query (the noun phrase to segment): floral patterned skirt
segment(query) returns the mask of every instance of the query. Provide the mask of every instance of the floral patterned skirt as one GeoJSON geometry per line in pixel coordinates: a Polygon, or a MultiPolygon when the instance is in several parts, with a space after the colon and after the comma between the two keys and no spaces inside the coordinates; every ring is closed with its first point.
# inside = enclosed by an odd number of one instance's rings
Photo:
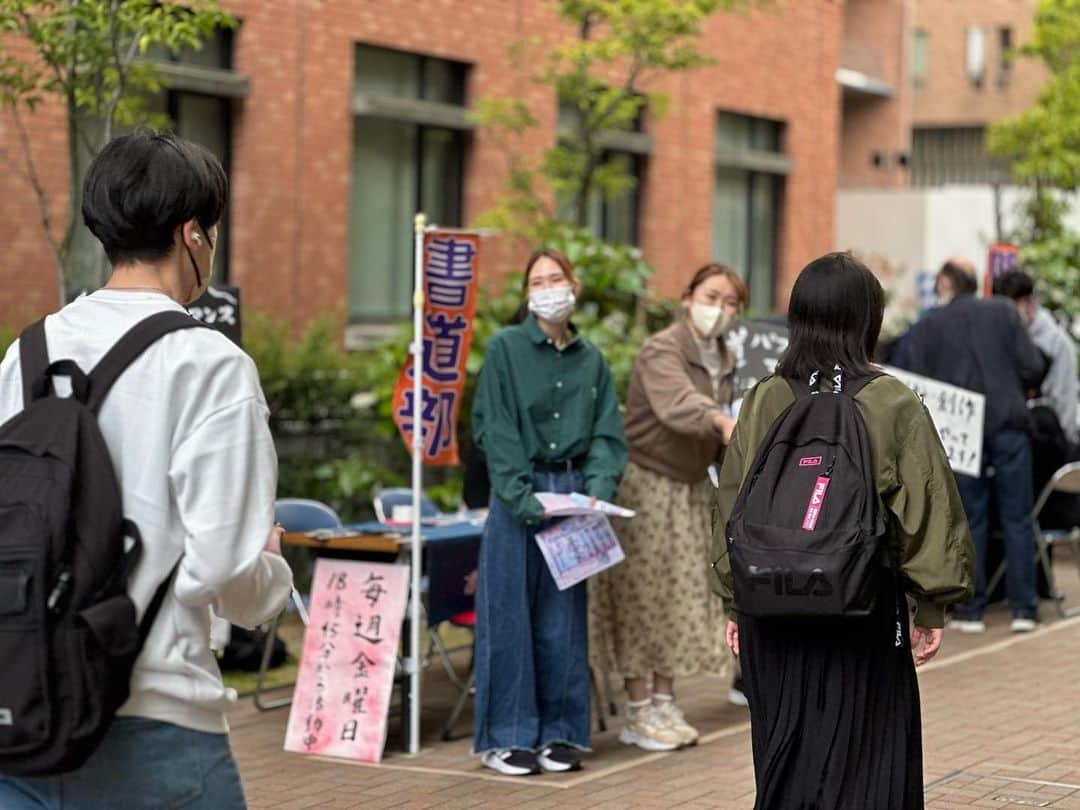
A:
{"type": "Polygon", "coordinates": [[[648,678],[655,672],[663,676],[680,678],[700,674],[727,675],[731,658],[724,642],[726,621],[720,598],[711,591],[710,528],[711,485],[707,479],[689,485],[629,463],[615,501],[638,512],[635,518],[611,520],[627,559],[589,580],[590,658],[594,668],[628,678],[648,678]]]}

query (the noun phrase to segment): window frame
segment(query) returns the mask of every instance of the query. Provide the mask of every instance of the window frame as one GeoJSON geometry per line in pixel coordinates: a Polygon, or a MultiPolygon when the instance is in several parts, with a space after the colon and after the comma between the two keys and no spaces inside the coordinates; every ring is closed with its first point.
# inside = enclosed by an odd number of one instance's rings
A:
{"type": "Polygon", "coordinates": [[[413,210],[420,210],[427,192],[424,169],[431,131],[448,132],[453,142],[456,182],[450,187],[437,189],[444,202],[444,208],[453,211],[452,221],[437,223],[449,227],[458,227],[464,222],[467,172],[472,133],[476,127],[470,116],[468,101],[470,63],[436,57],[423,53],[380,46],[360,41],[354,44],[353,94],[351,107],[353,122],[349,227],[349,251],[346,294],[346,344],[353,347],[365,345],[370,339],[388,336],[407,313],[394,311],[393,304],[386,314],[353,314],[352,281],[357,254],[363,251],[354,240],[352,207],[356,202],[356,150],[361,148],[356,133],[357,126],[365,119],[384,121],[413,128],[414,143],[410,160],[414,167],[414,179],[411,193],[413,210]],[[362,55],[365,50],[382,51],[416,60],[417,78],[416,97],[373,92],[363,86],[362,55]],[[460,71],[453,96],[461,99],[460,105],[426,98],[430,67],[438,61],[460,71]]]}
{"type": "MultiPolygon", "coordinates": [[[[768,250],[771,254],[768,285],[770,299],[762,316],[775,312],[779,264],[778,260],[786,177],[795,169],[795,160],[786,152],[787,126],[785,121],[748,115],[720,108],[715,117],[713,177],[713,219],[711,256],[717,261],[735,263],[734,257],[718,257],[716,222],[716,192],[719,179],[717,175],[721,170],[740,172],[746,216],[746,266],[732,268],[744,275],[748,286],[753,290],[756,254],[762,247],[754,232],[755,213],[758,206],[755,196],[756,185],[764,178],[770,183],[769,203],[773,224],[768,250]],[[725,143],[721,138],[722,121],[725,117],[735,120],[740,119],[750,126],[773,125],[768,140],[775,142],[775,149],[725,143]]],[[[752,308],[757,309],[759,305],[752,296],[752,308]]]]}

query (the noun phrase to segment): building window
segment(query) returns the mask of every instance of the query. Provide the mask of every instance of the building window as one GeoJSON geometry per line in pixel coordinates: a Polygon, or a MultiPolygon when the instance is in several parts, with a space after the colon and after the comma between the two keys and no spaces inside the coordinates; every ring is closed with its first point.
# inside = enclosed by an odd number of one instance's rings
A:
{"type": "MultiPolygon", "coordinates": [[[[250,88],[247,78],[232,71],[234,31],[221,29],[204,42],[201,49],[185,48],[174,54],[161,45],[149,50],[145,58],[154,63],[166,88],[145,100],[145,112],[168,121],[168,129],[181,137],[198,143],[210,150],[222,163],[228,176],[231,168],[231,127],[234,100],[245,98],[250,88]]],[[[99,243],[80,222],[73,237],[73,289],[93,288],[103,259],[99,243]]],[[[227,206],[219,224],[215,250],[214,280],[228,284],[230,275],[230,214],[227,206]]],[[[78,184],[80,189],[90,162],[90,154],[83,149],[79,159],[78,184]]],[[[87,122],[84,126],[101,127],[100,122],[87,122]]]]}
{"type": "Polygon", "coordinates": [[[928,76],[929,64],[929,35],[927,31],[922,29],[916,29],[913,35],[912,58],[912,87],[915,92],[919,92],[925,87],[928,76]]]}
{"type": "Polygon", "coordinates": [[[348,297],[348,315],[351,322],[386,323],[409,315],[413,280],[413,215],[422,210],[431,222],[446,226],[461,226],[463,214],[463,176],[468,124],[465,105],[467,65],[411,53],[360,45],[356,49],[353,162],[348,297]]]}
{"type": "MultiPolygon", "coordinates": [[[[607,242],[637,245],[639,238],[639,218],[642,182],[644,177],[646,158],[653,145],[650,138],[643,134],[644,112],[642,107],[631,127],[624,131],[611,130],[600,133],[599,140],[604,147],[600,155],[601,166],[614,163],[633,180],[633,187],[612,198],[607,198],[594,187],[587,203],[586,225],[597,237],[607,242]]],[[[560,101],[558,113],[558,131],[560,138],[567,137],[573,132],[578,111],[574,106],[560,101]]],[[[558,215],[568,221],[573,218],[573,201],[557,200],[558,215]]]]}
{"type": "Polygon", "coordinates": [[[997,83],[998,89],[1005,89],[1010,85],[1013,63],[1013,32],[1011,27],[1003,26],[998,28],[998,50],[997,83]]]}
{"type": "Polygon", "coordinates": [[[985,48],[984,33],[981,27],[974,26],[966,28],[965,57],[965,68],[966,74],[973,87],[977,90],[981,90],[984,84],[985,66],[985,48]]]}
{"type": "Polygon", "coordinates": [[[714,260],[730,265],[746,279],[750,292],[750,310],[758,315],[772,312],[775,306],[776,250],[780,209],[785,175],[792,169],[792,161],[783,151],[783,123],[720,111],[718,116],[714,150],[716,162],[713,219],[712,255],[714,260]]]}
{"type": "Polygon", "coordinates": [[[996,159],[987,153],[985,146],[985,129],[981,127],[956,127],[952,128],[918,128],[913,131],[910,170],[910,181],[913,186],[937,186],[949,184],[980,184],[1007,182],[1010,175],[1007,163],[996,159]]]}

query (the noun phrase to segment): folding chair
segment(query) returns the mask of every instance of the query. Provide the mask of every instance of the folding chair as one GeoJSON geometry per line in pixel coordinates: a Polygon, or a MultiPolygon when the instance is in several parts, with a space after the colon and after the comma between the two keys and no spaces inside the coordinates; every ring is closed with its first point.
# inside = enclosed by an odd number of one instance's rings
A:
{"type": "Polygon", "coordinates": [[[450,652],[440,634],[439,627],[445,622],[471,631],[475,640],[476,613],[474,607],[474,591],[480,544],[480,538],[471,538],[467,540],[430,542],[426,544],[428,583],[426,598],[427,622],[432,645],[437,650],[447,675],[459,692],[459,696],[441,735],[443,740],[451,740],[453,727],[464,708],[474,685],[472,659],[464,677],[458,673],[450,658],[450,652]]]}
{"type": "MultiPolygon", "coordinates": [[[[303,532],[326,528],[330,529],[342,527],[341,520],[333,509],[318,501],[306,499],[279,499],[275,505],[275,520],[283,526],[287,532],[303,532]]],[[[268,668],[279,616],[275,616],[270,625],[266,640],[253,698],[255,706],[261,711],[283,707],[291,704],[291,697],[268,701],[262,699],[264,679],[268,668]]],[[[291,598],[304,626],[308,625],[308,615],[301,596],[294,586],[291,592],[291,598]]]]}
{"type": "MultiPolygon", "coordinates": [[[[373,495],[373,506],[378,522],[386,523],[393,518],[393,510],[395,506],[412,506],[412,490],[408,488],[388,488],[377,490],[373,495]]],[[[439,509],[426,493],[421,493],[421,519],[436,518],[439,514],[439,509]]]]}
{"type": "MultiPolygon", "coordinates": [[[[1056,491],[1073,495],[1080,495],[1080,462],[1072,462],[1059,468],[1047,483],[1035,503],[1032,514],[1036,547],[1035,560],[1042,568],[1057,610],[1062,617],[1080,613],[1080,608],[1073,608],[1067,611],[1063,607],[1064,594],[1058,590],[1055,584],[1048,550],[1055,545],[1068,544],[1071,548],[1074,559],[1080,569],[1080,527],[1074,527],[1069,530],[1053,530],[1043,531],[1039,523],[1039,516],[1051,495],[1056,491]]],[[[1006,572],[1007,562],[1003,560],[987,585],[986,594],[992,593],[1006,572]]]]}

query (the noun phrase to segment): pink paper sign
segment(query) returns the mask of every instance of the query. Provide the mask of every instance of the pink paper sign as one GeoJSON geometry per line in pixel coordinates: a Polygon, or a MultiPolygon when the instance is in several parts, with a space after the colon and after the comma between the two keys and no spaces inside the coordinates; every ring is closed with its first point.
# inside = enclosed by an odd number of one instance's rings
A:
{"type": "Polygon", "coordinates": [[[309,618],[285,740],[285,750],[379,763],[383,751],[399,641],[407,600],[409,567],[405,566],[364,562],[318,559],[313,574],[309,618]]]}

